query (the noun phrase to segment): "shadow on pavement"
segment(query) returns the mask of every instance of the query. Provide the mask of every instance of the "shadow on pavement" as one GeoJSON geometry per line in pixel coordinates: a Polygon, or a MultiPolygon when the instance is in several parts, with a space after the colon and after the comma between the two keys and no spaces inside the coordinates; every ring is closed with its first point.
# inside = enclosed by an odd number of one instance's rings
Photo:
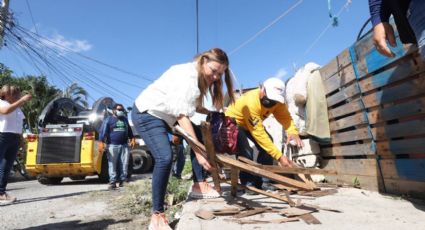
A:
{"type": "Polygon", "coordinates": [[[23,228],[23,230],[48,229],[70,229],[68,230],[75,229],[106,229],[109,225],[121,223],[126,223],[131,221],[131,219],[128,219],[116,221],[113,219],[105,219],[101,220],[98,220],[90,222],[81,222],[81,220],[68,221],[64,222],[46,224],[27,228],[23,228]]]}

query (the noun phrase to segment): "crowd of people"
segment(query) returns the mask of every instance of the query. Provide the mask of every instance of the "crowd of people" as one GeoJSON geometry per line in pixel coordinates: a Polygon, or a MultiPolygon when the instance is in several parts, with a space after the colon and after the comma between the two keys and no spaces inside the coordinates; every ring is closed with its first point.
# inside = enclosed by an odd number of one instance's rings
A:
{"type": "MultiPolygon", "coordinates": [[[[219,48],[214,48],[197,55],[192,62],[171,66],[155,81],[145,88],[135,100],[131,115],[135,129],[147,145],[155,161],[152,179],[152,213],[149,230],[171,229],[164,213],[164,201],[168,182],[170,175],[180,178],[185,160],[182,137],[170,135],[172,127],[177,124],[192,137],[199,141],[202,141],[199,125],[195,125],[190,119],[195,113],[208,114],[214,111],[224,112],[226,116],[233,118],[238,126],[237,149],[237,156],[242,156],[254,161],[254,152],[248,141],[253,142],[259,152],[256,160],[262,164],[273,164],[273,160],[283,167],[295,167],[294,163],[284,155],[273,143],[262,122],[272,114],[284,128],[288,137],[287,141],[301,148],[303,144],[285,101],[285,84],[279,78],[268,78],[257,88],[246,92],[236,100],[233,94],[234,90],[230,73],[230,63],[227,54],[219,48]],[[211,98],[213,109],[207,109],[204,104],[204,99],[208,94],[211,98]],[[225,108],[224,84],[231,103],[225,108]],[[177,155],[177,163],[172,170],[173,152],[177,155]]],[[[425,58],[425,13],[425,5],[423,0],[369,0],[369,4],[373,27],[373,39],[377,50],[385,56],[393,57],[394,53],[387,47],[387,41],[392,46],[396,45],[393,28],[389,23],[389,17],[393,14],[402,43],[417,43],[420,54],[425,58]]],[[[6,188],[9,172],[17,152],[19,137],[22,131],[23,114],[19,107],[31,99],[31,95],[21,96],[19,90],[14,86],[5,85],[0,90],[0,201],[13,201],[17,199],[6,193],[6,188]]],[[[134,146],[134,136],[121,104],[116,104],[113,108],[113,114],[103,122],[99,137],[102,142],[101,149],[106,149],[109,166],[109,189],[116,189],[124,185],[128,178],[129,143],[134,146]]],[[[190,196],[196,198],[213,198],[221,196],[206,180],[207,173],[213,169],[211,164],[196,147],[192,147],[190,157],[192,163],[193,183],[190,196]]],[[[263,178],[241,171],[240,176],[241,184],[264,189],[263,178]]]]}

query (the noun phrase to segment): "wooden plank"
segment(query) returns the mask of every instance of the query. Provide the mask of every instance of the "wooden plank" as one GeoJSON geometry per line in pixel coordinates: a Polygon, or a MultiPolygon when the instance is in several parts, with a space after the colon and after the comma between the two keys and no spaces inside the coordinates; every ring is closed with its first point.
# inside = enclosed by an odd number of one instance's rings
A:
{"type": "Polygon", "coordinates": [[[332,106],[342,101],[349,99],[354,96],[360,94],[360,91],[357,85],[358,84],[353,83],[343,88],[338,92],[326,98],[328,107],[332,106]]]}
{"type": "Polygon", "coordinates": [[[406,139],[400,140],[395,140],[379,142],[376,143],[377,153],[380,155],[387,155],[408,154],[412,155],[417,154],[424,154],[425,152],[425,138],[421,137],[423,138],[406,139]]]}
{"type": "Polygon", "coordinates": [[[240,213],[233,216],[233,218],[242,218],[255,215],[266,212],[266,211],[271,210],[271,207],[265,207],[261,208],[255,208],[250,210],[246,210],[241,212],[240,213]]]}
{"type": "Polygon", "coordinates": [[[411,81],[408,81],[398,85],[384,89],[375,93],[364,96],[363,99],[366,108],[368,108],[382,104],[394,102],[404,98],[420,95],[424,93],[425,89],[425,72],[417,78],[411,81]]]}
{"type": "Polygon", "coordinates": [[[384,108],[380,108],[372,110],[368,113],[368,117],[370,124],[374,124],[379,122],[391,120],[399,118],[402,118],[425,113],[425,96],[420,98],[416,99],[399,104],[394,105],[390,107],[384,108]]]}
{"type": "Polygon", "coordinates": [[[359,111],[363,110],[364,107],[362,102],[358,99],[356,99],[346,104],[340,106],[336,108],[328,110],[329,118],[330,119],[334,118],[348,114],[359,111]]]}
{"type": "Polygon", "coordinates": [[[399,179],[425,182],[425,159],[384,159],[380,160],[381,168],[384,179],[386,178],[391,179],[399,179]]]}
{"type": "Polygon", "coordinates": [[[238,182],[239,178],[239,170],[235,167],[231,167],[231,195],[235,197],[236,197],[237,193],[238,182]]]}
{"type": "Polygon", "coordinates": [[[363,124],[367,124],[367,118],[363,112],[359,112],[351,116],[345,117],[341,119],[333,121],[331,121],[329,125],[331,131],[335,131],[346,128],[354,126],[363,124]]]}
{"type": "Polygon", "coordinates": [[[321,156],[325,157],[326,156],[348,156],[369,155],[374,155],[375,153],[372,143],[367,143],[361,144],[357,144],[342,146],[335,146],[327,148],[322,148],[321,156]]]}
{"type": "Polygon", "coordinates": [[[333,170],[337,171],[338,175],[342,175],[365,176],[378,176],[378,170],[377,165],[375,159],[331,159],[329,160],[323,160],[321,166],[322,164],[323,169],[329,170],[333,170]]]}
{"type": "Polygon", "coordinates": [[[301,189],[312,190],[316,189],[310,186],[305,183],[289,178],[273,173],[268,171],[239,161],[224,155],[216,155],[216,158],[225,165],[230,165],[228,166],[236,167],[240,170],[256,175],[268,178],[277,182],[294,187],[301,189]]]}
{"type": "Polygon", "coordinates": [[[298,217],[301,219],[305,222],[310,225],[311,224],[321,224],[321,222],[311,214],[305,214],[298,217]]]}
{"type": "Polygon", "coordinates": [[[333,59],[326,65],[320,69],[320,72],[323,80],[325,80],[329,78],[349,64],[351,63],[351,61],[350,54],[348,49],[344,49],[336,58],[333,59]]]}
{"type": "Polygon", "coordinates": [[[332,133],[331,136],[331,142],[332,144],[339,143],[355,141],[360,140],[366,140],[371,139],[371,136],[370,135],[367,127],[362,127],[364,128],[359,128],[355,130],[345,132],[337,133],[332,133]]]}
{"type": "Polygon", "coordinates": [[[205,148],[208,155],[208,160],[211,165],[211,166],[215,168],[215,170],[212,170],[211,174],[213,178],[214,186],[217,191],[217,192],[221,192],[220,179],[219,175],[218,174],[218,166],[216,162],[216,154],[212,140],[211,129],[209,123],[205,122],[201,122],[201,129],[203,137],[203,140],[205,144],[205,148]]]}
{"type": "Polygon", "coordinates": [[[409,136],[416,135],[425,134],[425,119],[422,119],[418,120],[414,120],[395,124],[379,126],[371,129],[372,133],[373,136],[375,140],[383,140],[392,138],[409,136]]]}
{"type": "Polygon", "coordinates": [[[271,165],[262,165],[256,162],[250,160],[244,157],[238,157],[239,160],[248,164],[253,165],[262,169],[264,169],[268,171],[276,173],[295,174],[310,174],[331,175],[335,175],[338,173],[335,171],[328,170],[309,168],[291,168],[279,166],[271,165]]]}
{"type": "Polygon", "coordinates": [[[414,197],[424,199],[425,183],[425,182],[419,181],[415,181],[396,179],[390,179],[386,178],[385,180],[384,178],[386,191],[389,193],[401,195],[409,195],[410,197],[414,197]]]}
{"type": "Polygon", "coordinates": [[[401,62],[397,65],[384,71],[367,78],[363,79],[359,81],[359,85],[362,92],[363,93],[367,92],[371,90],[376,89],[395,82],[402,80],[419,73],[425,71],[419,67],[412,59],[410,59],[401,62]]]}
{"type": "Polygon", "coordinates": [[[290,199],[290,198],[285,196],[285,197],[280,195],[269,192],[259,189],[256,188],[252,186],[246,186],[239,184],[238,183],[238,187],[242,189],[254,191],[255,192],[272,198],[283,201],[287,203],[292,207],[293,206],[295,206],[295,202],[290,199]]]}
{"type": "Polygon", "coordinates": [[[350,83],[356,79],[355,76],[354,70],[352,65],[349,65],[342,69],[336,74],[324,81],[323,82],[326,95],[334,91],[339,88],[343,87],[350,83]]]}

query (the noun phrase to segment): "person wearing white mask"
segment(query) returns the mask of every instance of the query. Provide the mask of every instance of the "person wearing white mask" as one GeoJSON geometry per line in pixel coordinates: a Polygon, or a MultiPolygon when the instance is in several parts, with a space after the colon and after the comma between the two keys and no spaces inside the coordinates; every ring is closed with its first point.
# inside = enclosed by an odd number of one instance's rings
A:
{"type": "Polygon", "coordinates": [[[106,118],[102,124],[99,136],[99,140],[102,141],[101,145],[99,149],[103,150],[103,141],[107,146],[108,171],[109,175],[109,189],[112,190],[123,186],[127,180],[128,172],[129,153],[128,142],[130,139],[131,147],[134,147],[135,140],[130,126],[125,114],[123,105],[119,104],[115,104],[113,108],[113,115],[106,118]]]}

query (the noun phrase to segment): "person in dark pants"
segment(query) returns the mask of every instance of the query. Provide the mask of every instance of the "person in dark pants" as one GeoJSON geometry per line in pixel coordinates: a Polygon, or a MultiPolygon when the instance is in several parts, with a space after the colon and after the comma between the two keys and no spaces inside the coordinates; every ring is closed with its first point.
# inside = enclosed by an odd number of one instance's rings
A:
{"type": "MultiPolygon", "coordinates": [[[[285,129],[288,135],[287,144],[291,141],[295,143],[298,147],[302,147],[303,144],[298,134],[298,132],[286,106],[284,97],[285,93],[285,85],[279,78],[269,78],[258,88],[247,92],[237,99],[235,103],[229,106],[225,112],[226,116],[234,118],[238,126],[237,155],[245,157],[251,160],[255,159],[253,149],[249,144],[248,140],[252,140],[259,152],[257,162],[264,164],[271,164],[273,158],[278,161],[282,167],[295,167],[296,165],[285,156],[282,153],[273,143],[263,124],[264,120],[273,114],[275,118],[285,129]]],[[[263,181],[261,177],[245,172],[240,172],[240,178],[241,184],[267,190],[269,188],[263,188],[263,181]]],[[[269,187],[272,185],[266,185],[269,187]]]]}
{"type": "MultiPolygon", "coordinates": [[[[224,100],[223,85],[222,77],[224,76],[227,88],[227,92],[233,92],[233,88],[229,68],[229,61],[226,53],[220,49],[214,48],[197,56],[193,62],[173,66],[163,73],[161,77],[148,86],[136,99],[132,112],[132,118],[134,127],[145,142],[153,156],[155,161],[152,179],[152,190],[153,212],[149,226],[149,230],[165,229],[171,229],[165,216],[164,209],[164,201],[168,182],[172,165],[172,152],[168,135],[171,127],[177,122],[182,129],[195,138],[193,127],[189,118],[197,111],[203,110],[203,99],[209,91],[214,105],[218,110],[223,109],[224,100]]],[[[199,164],[206,170],[212,170],[212,166],[202,154],[199,149],[193,149],[199,164]]],[[[205,182],[195,184],[191,189],[201,193],[216,191],[205,182]]],[[[231,101],[233,101],[233,93],[230,94],[231,101]]]]}
{"type": "Polygon", "coordinates": [[[393,57],[396,55],[387,47],[387,40],[391,46],[396,47],[396,41],[393,28],[389,23],[390,16],[393,15],[399,33],[400,39],[403,43],[416,43],[423,60],[425,60],[425,0],[369,0],[369,5],[373,30],[373,38],[375,46],[378,52],[388,57],[393,57]]]}
{"type": "Polygon", "coordinates": [[[176,156],[176,162],[172,170],[173,176],[179,179],[181,179],[183,169],[185,164],[186,158],[184,152],[183,138],[180,136],[176,135],[172,135],[171,140],[172,144],[172,148],[173,152],[176,156]]]}
{"type": "Polygon", "coordinates": [[[23,127],[23,120],[25,117],[20,107],[25,103],[31,100],[32,96],[28,94],[21,97],[20,91],[16,86],[4,85],[0,91],[0,164],[0,203],[13,203],[17,198],[6,193],[6,188],[9,175],[17,154],[20,145],[19,142],[23,127]]]}
{"type": "MultiPolygon", "coordinates": [[[[103,121],[99,135],[99,140],[106,143],[107,147],[108,168],[109,178],[109,189],[115,189],[123,186],[125,181],[127,181],[128,170],[129,152],[128,143],[130,139],[131,147],[134,147],[135,140],[130,126],[125,114],[123,105],[119,104],[115,104],[113,108],[113,115],[108,117],[103,121]]],[[[103,145],[99,148],[103,149],[103,145]]]]}

